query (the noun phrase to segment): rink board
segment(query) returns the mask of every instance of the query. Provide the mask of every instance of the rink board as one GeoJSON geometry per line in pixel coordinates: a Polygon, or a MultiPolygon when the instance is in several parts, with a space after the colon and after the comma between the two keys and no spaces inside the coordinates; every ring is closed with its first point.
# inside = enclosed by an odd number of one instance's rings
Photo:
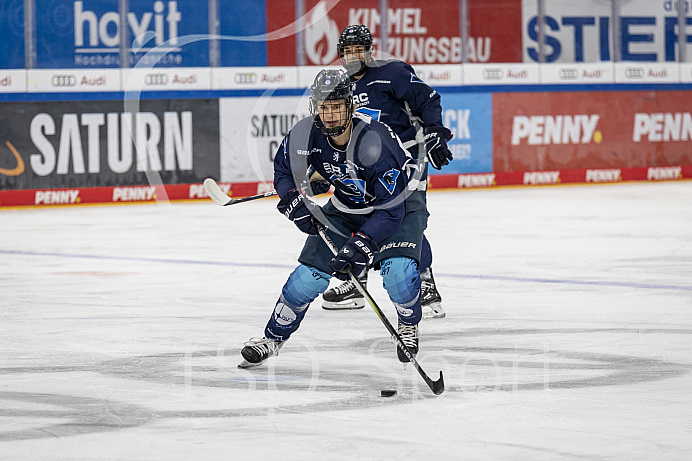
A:
{"type": "MultiPolygon", "coordinates": [[[[272,188],[274,155],[287,131],[299,120],[308,115],[305,89],[249,91],[240,90],[138,93],[138,98],[129,99],[130,93],[5,93],[0,110],[0,207],[207,199],[200,185],[207,176],[229,186],[230,194],[236,197],[263,193],[272,188]]],[[[688,147],[692,137],[692,92],[687,84],[659,84],[637,85],[610,84],[606,85],[509,85],[441,86],[443,122],[454,134],[448,145],[455,158],[441,171],[430,169],[430,189],[691,179],[692,153],[688,147]]]]}

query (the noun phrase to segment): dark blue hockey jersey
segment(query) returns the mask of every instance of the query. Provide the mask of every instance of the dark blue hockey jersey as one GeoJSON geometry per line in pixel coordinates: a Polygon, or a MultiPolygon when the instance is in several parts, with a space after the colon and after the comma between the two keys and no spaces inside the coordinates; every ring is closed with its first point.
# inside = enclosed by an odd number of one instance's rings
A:
{"type": "Polygon", "coordinates": [[[410,116],[415,117],[426,128],[434,128],[441,131],[446,138],[449,132],[443,125],[441,111],[440,95],[416,75],[413,68],[407,63],[397,60],[386,61],[376,60],[370,66],[363,76],[358,80],[354,82],[354,98],[359,112],[365,113],[373,118],[389,125],[404,143],[415,139],[416,131],[410,116]]]}
{"type": "Polygon", "coordinates": [[[345,150],[337,149],[313,124],[312,117],[305,118],[298,122],[285,137],[277,152],[274,162],[274,186],[280,198],[304,181],[310,166],[335,187],[331,202],[343,212],[370,216],[359,230],[378,243],[393,235],[403,220],[405,213],[405,197],[408,180],[407,175],[408,164],[411,159],[398,138],[389,127],[361,114],[354,114],[351,138],[345,150]]]}

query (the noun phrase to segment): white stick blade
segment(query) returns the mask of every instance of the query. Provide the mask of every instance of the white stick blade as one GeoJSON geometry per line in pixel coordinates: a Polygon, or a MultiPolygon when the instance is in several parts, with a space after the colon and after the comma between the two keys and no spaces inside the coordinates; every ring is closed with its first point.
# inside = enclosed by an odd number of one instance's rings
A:
{"type": "Polygon", "coordinates": [[[223,206],[230,202],[232,199],[222,191],[216,182],[212,178],[208,178],[204,180],[204,187],[207,193],[211,199],[219,205],[223,206]]]}

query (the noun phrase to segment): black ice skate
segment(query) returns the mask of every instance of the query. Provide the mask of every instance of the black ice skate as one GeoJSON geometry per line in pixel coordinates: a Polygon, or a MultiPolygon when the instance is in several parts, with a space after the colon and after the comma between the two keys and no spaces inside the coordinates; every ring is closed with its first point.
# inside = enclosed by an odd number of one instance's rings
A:
{"type": "MultiPolygon", "coordinates": [[[[362,309],[365,305],[365,300],[353,281],[349,280],[340,285],[326,291],[323,295],[322,309],[331,310],[362,309]]],[[[367,275],[358,279],[365,288],[367,288],[367,275]]]]}
{"type": "Polygon", "coordinates": [[[261,365],[270,357],[277,356],[284,342],[281,342],[269,339],[262,337],[264,338],[252,338],[244,344],[241,354],[244,360],[237,366],[240,368],[246,368],[255,367],[261,365]]]}
{"type": "Polygon", "coordinates": [[[442,318],[446,316],[446,314],[441,305],[442,298],[438,291],[437,291],[431,268],[427,268],[425,271],[421,272],[421,301],[423,318],[429,319],[436,318],[442,318]]]}
{"type": "MultiPolygon", "coordinates": [[[[399,318],[398,327],[398,333],[402,340],[402,341],[408,348],[415,358],[419,348],[419,330],[418,325],[407,325],[402,323],[399,318]]],[[[410,361],[402,348],[397,345],[397,355],[400,362],[407,363],[410,361]]]]}

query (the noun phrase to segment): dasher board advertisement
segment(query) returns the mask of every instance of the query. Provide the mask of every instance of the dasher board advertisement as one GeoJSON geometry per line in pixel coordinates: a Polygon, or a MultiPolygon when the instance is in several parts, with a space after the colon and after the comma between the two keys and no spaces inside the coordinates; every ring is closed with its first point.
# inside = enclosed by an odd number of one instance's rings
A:
{"type": "Polygon", "coordinates": [[[128,0],[128,10],[126,14],[126,24],[121,24],[121,15],[118,8],[119,2],[112,0],[36,0],[36,38],[37,42],[36,59],[38,68],[99,68],[142,67],[209,67],[209,41],[201,36],[207,35],[209,30],[208,1],[158,0],[128,0]],[[127,45],[127,64],[121,67],[120,56],[121,34],[124,34],[127,45]]]}
{"type": "Polygon", "coordinates": [[[600,168],[666,167],[680,165],[692,165],[692,152],[689,148],[692,138],[692,94],[688,91],[661,91],[657,92],[572,92],[550,93],[497,93],[493,95],[494,172],[600,168]]]}
{"type": "MultiPolygon", "coordinates": [[[[386,50],[388,58],[400,59],[411,64],[449,64],[462,62],[462,49],[459,2],[446,0],[430,0],[423,2],[415,0],[400,0],[396,2],[388,2],[387,17],[387,38],[386,47],[381,43],[382,25],[383,21],[379,9],[379,3],[371,0],[354,0],[347,2],[340,2],[320,0],[305,0],[304,5],[306,26],[303,32],[305,65],[323,66],[338,63],[337,46],[339,35],[348,24],[365,24],[373,34],[375,50],[386,50]]],[[[485,0],[469,0],[469,16],[473,19],[468,44],[468,62],[520,62],[522,57],[520,39],[521,33],[521,0],[508,0],[489,2],[485,0]],[[487,8],[487,3],[499,4],[494,8],[487,8]]],[[[281,31],[290,29],[295,20],[295,3],[281,0],[266,0],[267,35],[276,38],[267,42],[267,64],[271,66],[296,65],[296,38],[292,35],[281,35],[281,31]]]]}
{"type": "MultiPolygon", "coordinates": [[[[673,62],[678,60],[678,3],[685,8],[687,33],[685,39],[688,44],[692,42],[692,17],[689,0],[632,0],[620,1],[619,33],[613,41],[612,1],[607,0],[551,0],[545,2],[545,62],[554,63],[614,61],[614,47],[620,48],[620,60],[626,62],[673,62]]],[[[537,0],[523,0],[522,11],[524,62],[539,62],[537,0]]]]}
{"type": "Polygon", "coordinates": [[[139,185],[154,183],[172,184],[201,182],[207,177],[218,177],[219,167],[218,100],[147,100],[131,105],[124,105],[123,101],[99,101],[54,103],[46,102],[24,102],[0,103],[0,178],[0,189],[40,189],[65,187],[139,185]]]}

